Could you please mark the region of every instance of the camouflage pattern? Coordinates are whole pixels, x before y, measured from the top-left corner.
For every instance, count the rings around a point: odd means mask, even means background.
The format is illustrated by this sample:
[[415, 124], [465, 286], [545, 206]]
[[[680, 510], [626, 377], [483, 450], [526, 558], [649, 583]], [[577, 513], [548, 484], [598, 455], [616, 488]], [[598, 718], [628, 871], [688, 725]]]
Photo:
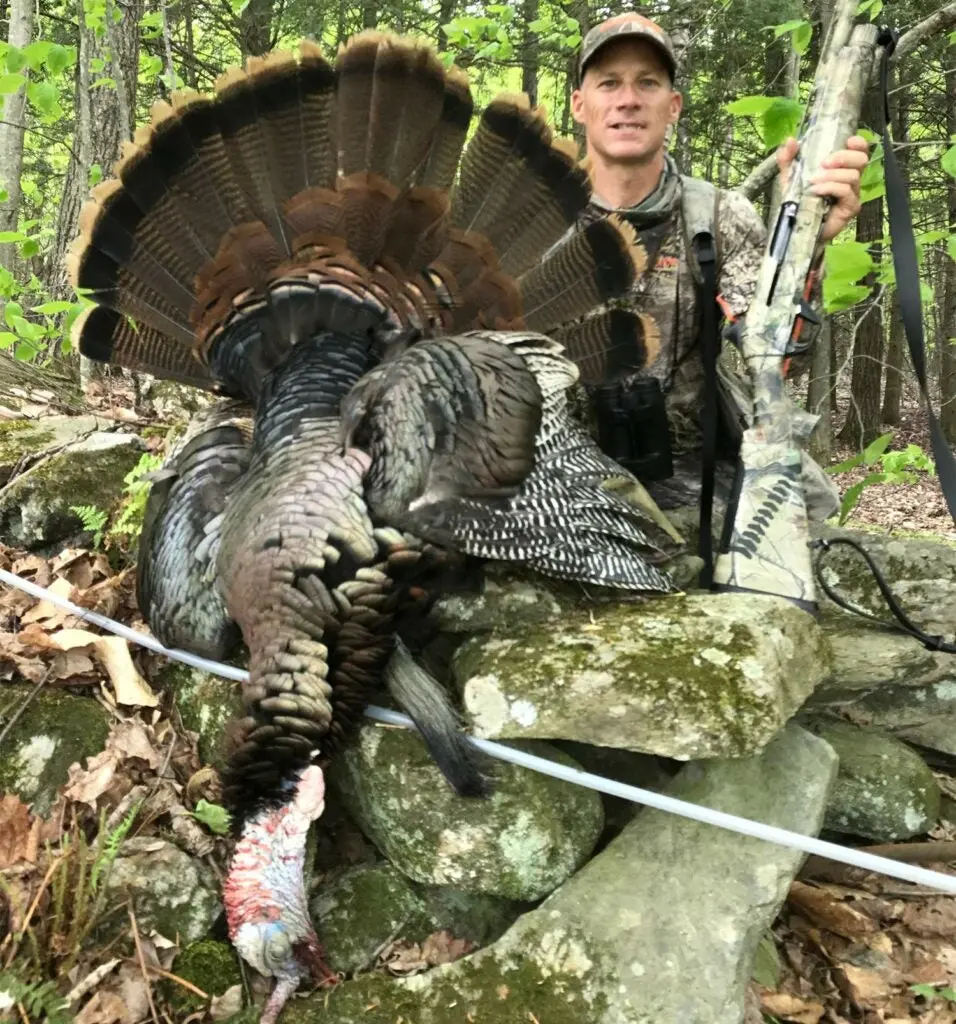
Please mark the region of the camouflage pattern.
[[764, 258], [740, 347], [753, 385], [754, 411], [752, 424], [744, 433], [741, 454], [745, 475], [728, 551], [718, 556], [713, 579], [721, 589], [750, 590], [780, 595], [815, 609], [814, 582], [808, 546], [807, 516], [799, 480], [803, 446], [817, 420], [794, 406], [787, 395], [781, 367], [788, 353], [793, 327], [808, 274], [818, 254], [819, 234], [826, 211], [825, 200], [810, 193], [810, 182], [825, 157], [844, 146], [858, 123], [863, 93], [873, 63], [877, 32], [875, 26], [853, 26], [855, 0], [841, 0], [820, 62], [798, 159], [794, 163], [787, 192], [783, 197], [777, 231], [793, 224], [788, 244]]
[[586, 35], [582, 43], [578, 63], [579, 77], [583, 74], [584, 67], [599, 49], [611, 42], [624, 37], [641, 38], [651, 42], [661, 50], [673, 81], [676, 75], [677, 63], [676, 53], [670, 38], [660, 26], [644, 16], [631, 12], [613, 17], [593, 27]]
[[[650, 271], [637, 282], [629, 295], [608, 304], [637, 310], [653, 316], [661, 332], [661, 350], [655, 362], [641, 372], [659, 378], [665, 393], [675, 474], [672, 480], [646, 485], [662, 509], [697, 502], [700, 490], [701, 413], [705, 381], [698, 345], [700, 318], [691, 245], [683, 219], [683, 185], [674, 163], [668, 155], [660, 185], [638, 208], [615, 211], [634, 225], [648, 251]], [[718, 189], [715, 232], [718, 237], [718, 288], [726, 312], [733, 317], [743, 317], [752, 302], [767, 240], [766, 228], [751, 202], [739, 192]], [[718, 366], [718, 391], [723, 427], [731, 441], [739, 442], [752, 419], [753, 393], [743, 362], [733, 344], [724, 344]], [[828, 519], [839, 507], [839, 494], [830, 477], [807, 455], [801, 475], [813, 519]], [[596, 196], [580, 220], [581, 225], [606, 215], [610, 209]], [[718, 475], [718, 489], [729, 492], [734, 468], [727, 464]]]

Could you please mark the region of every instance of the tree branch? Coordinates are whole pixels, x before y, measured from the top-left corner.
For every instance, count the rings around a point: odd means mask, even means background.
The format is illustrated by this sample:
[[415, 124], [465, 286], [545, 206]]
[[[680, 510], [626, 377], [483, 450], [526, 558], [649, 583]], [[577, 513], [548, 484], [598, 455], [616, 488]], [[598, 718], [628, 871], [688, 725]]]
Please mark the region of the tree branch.
[[900, 36], [892, 60], [897, 61], [938, 33], [956, 27], [956, 1], [946, 5]]
[[734, 189], [752, 200], [766, 188], [777, 174], [778, 168], [775, 151], [768, 156], [752, 170], [745, 180]]

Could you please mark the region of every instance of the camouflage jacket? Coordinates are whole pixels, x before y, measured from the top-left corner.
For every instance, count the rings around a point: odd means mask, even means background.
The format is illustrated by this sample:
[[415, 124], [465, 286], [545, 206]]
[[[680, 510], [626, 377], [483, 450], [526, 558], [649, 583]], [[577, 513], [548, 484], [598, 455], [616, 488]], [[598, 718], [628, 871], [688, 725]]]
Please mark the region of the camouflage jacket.
[[[683, 182], [678, 178], [671, 208], [649, 224], [633, 216], [631, 210], [615, 211], [633, 223], [648, 251], [649, 268], [628, 296], [610, 303], [652, 315], [660, 332], [661, 348], [655, 361], [641, 372], [658, 378], [666, 395], [672, 448], [676, 455], [700, 448], [699, 422], [704, 376], [699, 347], [700, 312], [695, 280], [695, 263], [683, 213]], [[745, 314], [755, 292], [757, 277], [766, 246], [766, 229], [750, 201], [737, 192], [718, 189], [714, 213], [717, 248], [717, 284], [725, 314], [735, 318]], [[722, 409], [726, 427], [737, 437], [750, 420], [749, 386], [732, 346], [724, 345], [720, 370]], [[581, 216], [581, 226], [608, 213], [608, 209], [596, 198]]]

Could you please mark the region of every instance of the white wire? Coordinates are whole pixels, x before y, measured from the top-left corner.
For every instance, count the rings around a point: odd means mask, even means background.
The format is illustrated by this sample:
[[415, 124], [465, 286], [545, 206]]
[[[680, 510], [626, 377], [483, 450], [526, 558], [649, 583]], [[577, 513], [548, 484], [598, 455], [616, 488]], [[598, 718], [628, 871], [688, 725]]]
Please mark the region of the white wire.
[[[488, 740], [467, 736], [468, 742], [491, 757], [603, 793], [764, 841], [956, 895], [956, 877], [839, 845], [630, 785], [611, 780]], [[248, 680], [248, 674], [245, 670], [199, 657], [188, 652], [166, 648], [153, 637], [135, 631], [105, 616], [80, 607], [60, 596], [0, 568], [0, 580], [144, 647], [212, 674], [239, 681]], [[401, 713], [375, 706], [365, 708], [365, 716], [384, 724], [414, 729], [413, 721]]]

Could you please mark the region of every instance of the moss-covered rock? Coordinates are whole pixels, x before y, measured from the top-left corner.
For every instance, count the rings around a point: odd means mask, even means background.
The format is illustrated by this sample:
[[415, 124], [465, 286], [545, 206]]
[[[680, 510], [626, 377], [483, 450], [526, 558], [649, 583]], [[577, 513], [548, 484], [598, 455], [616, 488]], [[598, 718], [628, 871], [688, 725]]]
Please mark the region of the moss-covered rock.
[[[108, 714], [96, 701], [49, 688], [40, 692], [13, 728], [0, 751], [0, 792], [14, 792], [38, 814], [47, 814], [54, 801], [57, 790], [68, 780], [69, 767], [103, 751], [109, 730]], [[28, 696], [31, 687], [15, 685], [2, 686], [4, 704], [13, 707]]]
[[[107, 889], [111, 902], [131, 900], [141, 929], [145, 932], [154, 930], [170, 940], [191, 943], [204, 937], [221, 911], [218, 882], [212, 870], [198, 859], [190, 856], [173, 844], [154, 837], [138, 837], [124, 842], [108, 876]], [[126, 935], [129, 921], [124, 916], [103, 926], [109, 931], [111, 925]]]
[[48, 449], [68, 444], [107, 426], [108, 422], [92, 416], [50, 416], [37, 419], [17, 419], [0, 421], [0, 488], [7, 483], [13, 471], [25, 457], [38, 456]]
[[327, 885], [323, 885], [310, 903], [310, 913], [327, 954], [327, 961], [332, 970], [348, 973], [371, 966], [377, 953], [390, 941], [400, 939], [416, 940], [428, 932], [425, 903], [411, 883], [393, 867], [385, 863], [352, 869]]
[[891, 737], [840, 722], [821, 722], [814, 725], [814, 731], [829, 743], [839, 756], [839, 772], [828, 804], [825, 825], [831, 830], [869, 838], [878, 842], [892, 842], [924, 833], [937, 821], [940, 810], [940, 789], [931, 771], [917, 754], [904, 744]]
[[242, 715], [241, 684], [202, 671], [177, 662], [169, 662], [155, 678], [154, 682], [159, 686], [172, 692], [184, 726], [198, 734], [198, 750], [204, 763], [223, 771], [228, 758], [227, 724], [233, 719]]
[[455, 654], [454, 666], [467, 715], [477, 735], [493, 738], [528, 737], [571, 740], [663, 755], [672, 758], [745, 756], [761, 749], [796, 711], [831, 668], [827, 640], [812, 617], [785, 600], [750, 593], [676, 595], [639, 605], [616, 604], [567, 612], [558, 631], [547, 624], [504, 630], [468, 640]]
[[138, 463], [145, 446], [137, 436], [111, 433], [93, 433], [81, 441], [52, 456], [14, 479], [0, 491], [0, 542], [19, 547], [34, 549], [57, 543], [77, 534], [83, 528], [79, 516], [70, 509], [77, 506], [93, 506], [108, 513], [117, 505], [124, 491], [124, 476]]
[[[230, 944], [210, 939], [203, 939], [189, 945], [176, 956], [172, 968], [174, 974], [191, 983], [211, 997], [221, 995], [231, 987], [241, 983], [241, 972], [237, 955]], [[185, 1015], [203, 1008], [206, 1002], [180, 985], [170, 982], [166, 986], [167, 993], [174, 1007]]]
[[469, 940], [479, 948], [496, 940], [506, 931], [522, 912], [530, 909], [531, 905], [482, 893], [472, 893], [449, 887], [419, 887], [419, 892], [425, 902], [428, 924], [428, 931], [447, 930], [457, 938]]
[[[593, 849], [603, 826], [602, 805], [598, 794], [505, 763], [496, 767], [494, 795], [486, 801], [456, 797], [415, 733], [368, 725], [361, 729], [355, 742], [332, 763], [329, 778], [360, 827], [395, 867], [414, 880], [427, 885], [447, 885], [470, 892], [482, 892], [517, 900], [539, 900], [577, 870]], [[572, 758], [538, 743], [532, 750], [572, 766]]]

